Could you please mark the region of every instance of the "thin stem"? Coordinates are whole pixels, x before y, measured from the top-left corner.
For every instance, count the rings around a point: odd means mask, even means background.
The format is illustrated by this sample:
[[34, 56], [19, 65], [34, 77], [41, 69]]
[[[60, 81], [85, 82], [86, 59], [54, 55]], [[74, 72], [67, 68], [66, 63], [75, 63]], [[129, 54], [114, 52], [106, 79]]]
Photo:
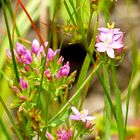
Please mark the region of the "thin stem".
[[39, 39], [45, 51], [46, 49], [46, 48], [43, 40], [37, 28], [30, 15], [29, 14], [21, 1], [22, 0], [18, 0], [19, 3], [22, 8], [26, 14], [31, 23], [33, 28], [34, 28], [34, 30], [38, 36]]
[[[111, 109], [110, 105], [106, 96], [105, 97], [105, 116], [104, 114], [105, 119], [105, 123], [104, 136], [104, 140], [109, 140], [110, 139], [110, 135], [111, 121]], [[104, 64], [103, 67], [103, 71], [104, 83], [110, 97], [110, 84], [108, 70], [107, 65]]]
[[[16, 10], [14, 14], [11, 6], [11, 2], [9, 1], [8, 0], [6, 5], [7, 7], [12, 20], [15, 21], [15, 17], [17, 10], [17, 3], [16, 6]], [[15, 27], [17, 35], [20, 37], [20, 33], [16, 24], [15, 23]]]
[[129, 107], [130, 97], [131, 93], [132, 85], [134, 78], [136, 70], [137, 64], [134, 64], [133, 70], [132, 73], [128, 87], [128, 92], [126, 100], [126, 109], [125, 120], [125, 124], [124, 135], [126, 135], [126, 130], [128, 117], [128, 113]]
[[6, 127], [1, 119], [0, 120], [0, 125], [7, 139], [8, 140], [12, 139], [11, 138], [6, 128]]
[[8, 35], [9, 42], [10, 46], [10, 50], [12, 55], [12, 59], [14, 67], [14, 69], [16, 77], [17, 82], [19, 82], [19, 79], [17, 66], [14, 54], [12, 42], [10, 31], [10, 29], [8, 23], [6, 11], [5, 7], [4, 0], [2, 0], [2, 8], [4, 15], [5, 22]]
[[14, 120], [11, 114], [7, 108], [1, 96], [0, 97], [0, 101], [4, 109], [10, 120], [17, 135], [20, 140], [23, 140], [22, 136], [19, 131], [17, 126], [16, 125]]

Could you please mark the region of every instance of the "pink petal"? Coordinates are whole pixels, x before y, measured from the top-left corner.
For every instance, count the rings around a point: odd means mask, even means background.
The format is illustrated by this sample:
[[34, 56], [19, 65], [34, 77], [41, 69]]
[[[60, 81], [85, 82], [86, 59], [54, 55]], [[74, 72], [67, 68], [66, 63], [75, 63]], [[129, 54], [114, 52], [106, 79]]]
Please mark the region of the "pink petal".
[[107, 55], [111, 58], [115, 58], [114, 50], [111, 48], [109, 48], [105, 51], [107, 51]]
[[111, 31], [107, 28], [102, 27], [97, 29], [99, 30], [98, 31], [104, 32], [108, 32]]
[[102, 43], [98, 43], [94, 46], [97, 47], [97, 51], [100, 52], [105, 52], [106, 50], [106, 45], [105, 44], [101, 42]]
[[121, 32], [119, 28], [116, 28], [112, 29], [115, 35], [117, 33], [121, 33]]
[[95, 119], [97, 117], [88, 116], [87, 115], [86, 120], [90, 121]]
[[110, 46], [112, 47], [110, 48], [117, 49], [124, 47], [122, 46], [124, 45], [119, 42], [114, 41]]
[[71, 109], [75, 115], [79, 115], [81, 113], [73, 106], [72, 105]]
[[80, 116], [72, 115], [71, 114], [69, 118], [72, 120], [80, 120]]

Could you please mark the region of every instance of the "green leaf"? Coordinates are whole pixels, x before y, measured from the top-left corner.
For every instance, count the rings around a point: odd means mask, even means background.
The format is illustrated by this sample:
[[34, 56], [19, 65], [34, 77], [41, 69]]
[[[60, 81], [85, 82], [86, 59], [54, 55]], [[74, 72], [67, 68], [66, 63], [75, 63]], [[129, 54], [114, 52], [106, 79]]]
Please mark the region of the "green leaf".
[[58, 126], [64, 122], [65, 122], [69, 115], [69, 110], [67, 109], [62, 116], [57, 117], [56, 119], [49, 124], [49, 126], [53, 127], [57, 127]]

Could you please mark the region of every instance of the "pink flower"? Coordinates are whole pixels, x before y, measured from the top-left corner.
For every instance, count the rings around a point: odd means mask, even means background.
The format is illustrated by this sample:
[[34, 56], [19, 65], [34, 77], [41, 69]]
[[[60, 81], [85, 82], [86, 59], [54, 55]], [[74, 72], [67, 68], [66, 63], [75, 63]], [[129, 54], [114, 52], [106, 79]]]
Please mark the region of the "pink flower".
[[56, 75], [57, 79], [61, 79], [60, 78], [68, 76], [68, 75], [70, 71], [70, 69], [69, 62], [66, 63], [66, 64], [61, 67]]
[[47, 60], [48, 62], [53, 60], [56, 54], [57, 55], [60, 51], [60, 49], [58, 49], [55, 51], [53, 51], [50, 47], [48, 50]]
[[20, 77], [20, 87], [23, 89], [27, 89], [28, 87], [28, 83], [24, 80], [22, 79], [24, 78]]
[[27, 65], [31, 63], [32, 63], [32, 55], [30, 51], [25, 48], [25, 46], [21, 45], [23, 44], [17, 43], [16, 46], [16, 51], [15, 49], [14, 53], [18, 62], [18, 63], [22, 64], [21, 63], [27, 64]]
[[37, 55], [40, 50], [40, 45], [37, 39], [34, 39], [32, 42], [32, 48], [31, 49], [32, 53], [36, 54]]
[[[46, 57], [46, 53], [43, 46], [41, 45], [39, 49], [39, 53], [38, 51], [37, 56], [39, 59], [41, 56], [41, 52], [43, 56]], [[48, 43], [47, 41], [46, 43], [45, 41], [44, 46], [47, 47]]]
[[70, 119], [72, 120], [76, 120], [84, 122], [93, 120], [94, 119], [96, 118], [92, 116], [88, 116], [88, 110], [84, 110], [80, 112], [73, 106], [71, 108], [73, 112], [75, 115], [70, 115]]
[[28, 65], [28, 64], [32, 63], [32, 56], [30, 51], [28, 50], [27, 49], [25, 53], [20, 56], [22, 57], [20, 57], [23, 63]]
[[44, 76], [48, 78], [50, 80], [52, 80], [53, 77], [52, 76], [50, 69], [48, 69], [44, 71]]
[[96, 42], [95, 47], [97, 47], [97, 51], [100, 52], [106, 52], [109, 57], [111, 58], [115, 58], [115, 51], [113, 50], [117, 50], [119, 49], [124, 47], [122, 46], [124, 46], [122, 42], [124, 33], [120, 31], [121, 30], [117, 28], [111, 29], [113, 28], [108, 29], [110, 28], [102, 28], [104, 27], [97, 29], [99, 30], [99, 34], [97, 38], [97, 44]]
[[58, 140], [70, 140], [68, 139], [72, 137], [72, 132], [70, 128], [67, 133], [66, 130], [62, 129], [64, 130], [58, 130], [57, 132]]
[[16, 51], [18, 55], [24, 55], [22, 54], [26, 53], [26, 49], [25, 46], [19, 43], [17, 43], [16, 46]]

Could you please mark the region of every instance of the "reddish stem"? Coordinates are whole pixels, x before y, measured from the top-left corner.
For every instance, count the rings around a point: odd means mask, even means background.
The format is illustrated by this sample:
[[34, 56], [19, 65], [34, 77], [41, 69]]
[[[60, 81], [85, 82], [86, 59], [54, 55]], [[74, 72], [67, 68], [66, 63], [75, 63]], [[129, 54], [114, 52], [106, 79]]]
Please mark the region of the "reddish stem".
[[29, 19], [31, 23], [33, 28], [34, 28], [34, 30], [38, 36], [38, 37], [40, 41], [43, 46], [44, 50], [46, 50], [46, 48], [44, 44], [44, 42], [36, 26], [34, 22], [29, 14], [21, 1], [22, 0], [18, 0], [19, 3], [22, 8], [26, 14]]

